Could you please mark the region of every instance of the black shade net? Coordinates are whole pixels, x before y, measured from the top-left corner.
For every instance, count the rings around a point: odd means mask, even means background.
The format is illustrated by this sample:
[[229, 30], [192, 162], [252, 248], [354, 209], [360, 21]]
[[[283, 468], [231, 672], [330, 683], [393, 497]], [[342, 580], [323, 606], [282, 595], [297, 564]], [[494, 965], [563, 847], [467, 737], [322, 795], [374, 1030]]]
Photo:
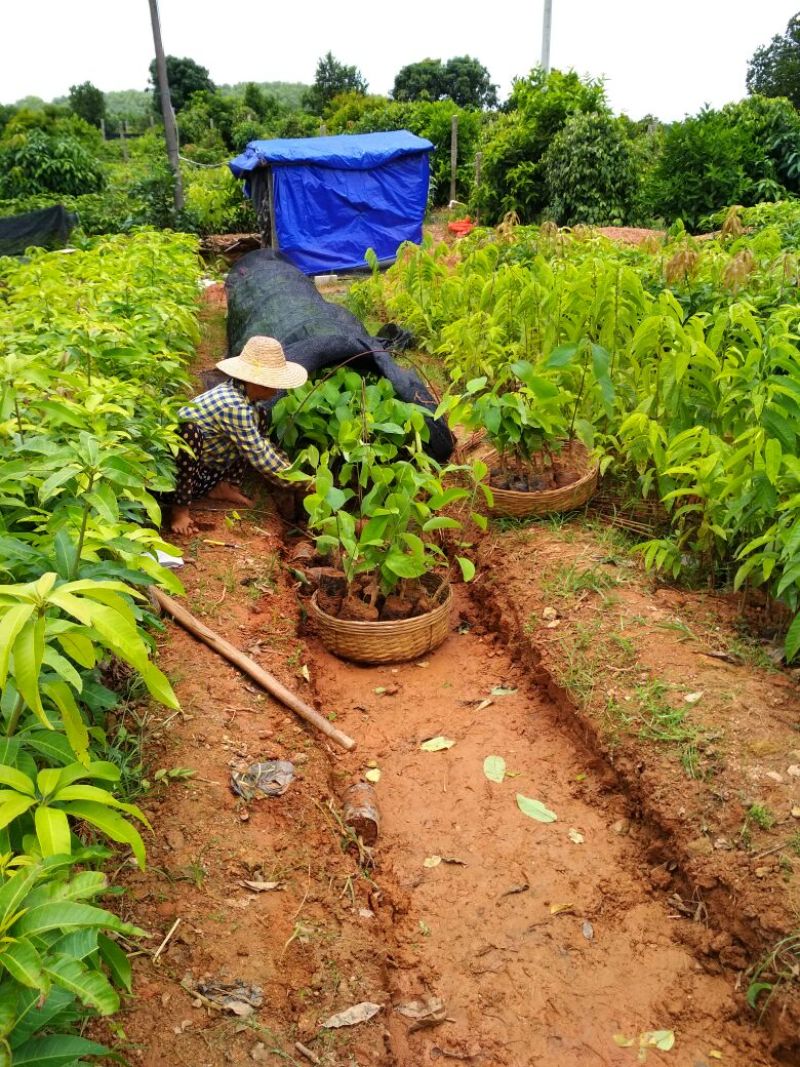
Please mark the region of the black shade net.
[[[324, 300], [312, 281], [278, 252], [265, 249], [252, 252], [240, 259], [229, 273], [226, 282], [228, 309], [227, 327], [229, 356], [238, 356], [248, 339], [254, 336], [272, 336], [281, 342], [288, 360], [299, 363], [312, 375], [344, 363], [360, 373], [381, 375], [390, 382], [399, 398], [434, 411], [438, 403], [415, 371], [400, 367], [384, 347], [387, 341], [370, 335], [360, 321], [344, 307]], [[445, 421], [428, 416], [426, 420], [431, 435], [425, 450], [439, 462], [446, 462], [454, 448], [454, 438]]]
[[67, 211], [61, 204], [31, 212], [0, 219], [0, 256], [22, 256], [28, 248], [37, 247], [48, 249], [62, 248], [67, 244], [72, 230], [77, 223], [77, 215]]

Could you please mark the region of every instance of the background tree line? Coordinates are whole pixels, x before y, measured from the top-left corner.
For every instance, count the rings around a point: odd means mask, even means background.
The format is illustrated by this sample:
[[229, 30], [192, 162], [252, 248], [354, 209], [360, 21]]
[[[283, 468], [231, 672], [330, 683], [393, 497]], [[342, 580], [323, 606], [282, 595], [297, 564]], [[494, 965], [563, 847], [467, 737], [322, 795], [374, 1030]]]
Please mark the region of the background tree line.
[[800, 197], [800, 13], [767, 45], [756, 48], [747, 70], [748, 98], [667, 125], [650, 116], [637, 122], [611, 111], [602, 82], [568, 72], [535, 70], [515, 80], [510, 97], [501, 104], [488, 70], [475, 58], [424, 59], [399, 70], [389, 96], [371, 94], [361, 71], [328, 53], [319, 59], [313, 84], [269, 82], [214, 85], [208, 70], [187, 57], [167, 57], [171, 96], [178, 123], [187, 192], [186, 211], [177, 219], [170, 202], [172, 179], [164, 158], [155, 65], [150, 66], [150, 91], [103, 93], [89, 82], [71, 87], [68, 97], [49, 103], [33, 98], [0, 107], [0, 212], [7, 214], [32, 205], [70, 198], [88, 232], [110, 232], [145, 223], [209, 232], [254, 228], [252, 212], [224, 163], [253, 139], [408, 129], [433, 141], [431, 205], [447, 204], [450, 186], [450, 132], [453, 115], [458, 117], [457, 197], [482, 221], [493, 224], [512, 211], [523, 223], [551, 219], [561, 225], [589, 224], [670, 226], [679, 218], [688, 229], [701, 229], [711, 214], [734, 202], [744, 205]]

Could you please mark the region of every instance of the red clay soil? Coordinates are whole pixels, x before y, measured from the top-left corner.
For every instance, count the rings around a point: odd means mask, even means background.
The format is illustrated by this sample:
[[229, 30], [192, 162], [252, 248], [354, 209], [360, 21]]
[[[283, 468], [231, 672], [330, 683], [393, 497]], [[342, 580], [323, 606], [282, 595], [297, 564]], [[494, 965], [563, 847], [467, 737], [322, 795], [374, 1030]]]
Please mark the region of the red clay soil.
[[[505, 539], [485, 560], [484, 577], [472, 594], [459, 584], [449, 639], [421, 662], [369, 668], [348, 664], [329, 655], [303, 626], [304, 607], [283, 557], [287, 528], [267, 505], [242, 517], [206, 510], [201, 536], [185, 546], [186, 606], [331, 717], [359, 743], [354, 754], [337, 749], [261, 693], [228, 664], [171, 623], [159, 659], [175, 683], [184, 713], [151, 712], [147, 757], [152, 769], [192, 768], [194, 778], [175, 776], [143, 800], [154, 825], [147, 873], [127, 872], [123, 912], [153, 933], [135, 964], [135, 993], [111, 1037], [132, 1061], [146, 1065], [305, 1064], [409, 1067], [457, 1061], [489, 1067], [592, 1067], [635, 1064], [764, 1066], [774, 1064], [769, 1034], [742, 1005], [741, 961], [723, 951], [739, 943], [709, 921], [738, 916], [736, 903], [687, 916], [668, 901], [686, 883], [673, 859], [690, 793], [679, 765], [671, 764], [671, 781], [642, 773], [647, 788], [673, 789], [674, 820], [662, 829], [597, 730], [574, 730], [575, 716], [540, 683], [547, 677], [507, 614], [523, 620], [540, 603], [539, 562], [515, 554], [528, 544]], [[339, 820], [344, 791], [369, 770], [381, 771], [375, 788], [382, 819], [373, 865], [349, 847]], [[293, 760], [297, 775], [284, 795], [246, 804], [229, 789], [231, 769], [275, 756]], [[203, 978], [222, 982], [240, 979], [263, 988], [264, 1004], [248, 1019], [217, 1012], [184, 988]], [[444, 1020], [420, 1029], [395, 1008], [426, 995], [442, 999]], [[327, 1017], [365, 1001], [381, 1006], [374, 1018], [351, 1028], [324, 1030]], [[536, 821], [518, 809], [517, 793], [541, 802], [558, 817], [550, 824]], [[222, 349], [222, 322], [217, 313], [206, 322], [205, 364]], [[505, 758], [508, 776], [499, 784], [486, 779], [483, 760], [491, 754]], [[640, 1046], [653, 1031], [674, 1031], [672, 1051]], [[420, 744], [440, 735], [455, 743], [443, 751], [424, 751]], [[241, 884], [245, 881], [279, 882], [280, 889], [257, 893]], [[157, 960], [153, 955], [180, 918]], [[514, 584], [525, 566], [527, 585]]]
[[[625, 543], [606, 525], [540, 523], [498, 534], [483, 543], [474, 595], [531, 675], [552, 696], [563, 726], [601, 758], [615, 776], [615, 788], [625, 795], [627, 813], [641, 820], [648, 838], [649, 880], [667, 905], [700, 921], [681, 923], [681, 937], [697, 951], [707, 968], [741, 971], [740, 984], [746, 990], [749, 970], [783, 938], [795, 932], [800, 904], [799, 855], [800, 701], [793, 675], [773, 669], [763, 647], [737, 633], [734, 607], [728, 599], [654, 585], [630, 560]], [[800, 1006], [796, 993], [782, 986], [764, 1020], [777, 1050], [788, 1062], [799, 1063], [798, 1024]]]

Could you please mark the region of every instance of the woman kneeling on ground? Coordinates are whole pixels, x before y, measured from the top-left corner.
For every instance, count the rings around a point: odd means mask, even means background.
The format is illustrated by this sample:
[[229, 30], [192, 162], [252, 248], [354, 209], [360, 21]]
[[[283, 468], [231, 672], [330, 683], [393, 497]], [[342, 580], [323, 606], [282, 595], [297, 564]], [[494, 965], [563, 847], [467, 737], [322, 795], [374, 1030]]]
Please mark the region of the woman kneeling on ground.
[[175, 491], [167, 498], [171, 508], [169, 524], [171, 532], [178, 535], [191, 535], [198, 532], [190, 516], [191, 503], [202, 496], [244, 507], [252, 507], [252, 501], [241, 492], [240, 484], [249, 464], [275, 485], [287, 485], [280, 475], [292, 465], [287, 457], [273, 445], [264, 433], [266, 418], [257, 408], [257, 403], [273, 398], [279, 390], [297, 388], [307, 380], [307, 371], [300, 364], [287, 361], [282, 346], [276, 339], [257, 336], [248, 340], [239, 356], [223, 360], [215, 366], [230, 376], [229, 380], [203, 393], [179, 411], [179, 434], [190, 449], [178, 452]]

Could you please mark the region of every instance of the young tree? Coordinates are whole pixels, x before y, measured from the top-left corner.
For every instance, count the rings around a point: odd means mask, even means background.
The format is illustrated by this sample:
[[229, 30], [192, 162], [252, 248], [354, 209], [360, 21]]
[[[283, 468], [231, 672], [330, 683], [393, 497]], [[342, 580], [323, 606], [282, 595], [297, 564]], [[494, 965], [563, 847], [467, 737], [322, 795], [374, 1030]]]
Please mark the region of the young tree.
[[351, 92], [366, 94], [368, 85], [360, 71], [354, 66], [347, 66], [339, 62], [330, 51], [319, 60], [313, 85], [303, 96], [303, 107], [313, 114], [322, 115], [327, 104], [338, 94]]
[[100, 128], [102, 121], [105, 117], [106, 109], [104, 94], [90, 82], [87, 81], [79, 85], [71, 86], [69, 90], [69, 106], [74, 113], [95, 127]]
[[[215, 87], [209, 76], [208, 70], [189, 58], [179, 58], [167, 55], [166, 59], [167, 81], [169, 85], [172, 106], [176, 114], [184, 107], [193, 93], [200, 91], [214, 91]], [[149, 65], [150, 81], [153, 87], [153, 108], [157, 115], [161, 113], [160, 89], [155, 58]]]
[[461, 107], [479, 109], [497, 107], [497, 86], [491, 83], [489, 71], [476, 59], [466, 55], [449, 59], [445, 66], [445, 95]]
[[445, 94], [445, 69], [441, 60], [428, 58], [419, 62], [410, 64], [402, 68], [396, 76], [391, 96], [397, 101], [440, 100]]
[[441, 60], [429, 58], [402, 68], [396, 76], [392, 96], [397, 101], [439, 100], [450, 99], [461, 107], [479, 109], [497, 106], [497, 87], [491, 83], [489, 72], [478, 60], [468, 56], [453, 57], [444, 65]]
[[787, 97], [796, 107], [800, 107], [800, 12], [789, 21], [784, 35], [775, 35], [769, 45], [758, 48], [749, 63], [746, 79], [747, 88], [750, 93], [770, 97]]

